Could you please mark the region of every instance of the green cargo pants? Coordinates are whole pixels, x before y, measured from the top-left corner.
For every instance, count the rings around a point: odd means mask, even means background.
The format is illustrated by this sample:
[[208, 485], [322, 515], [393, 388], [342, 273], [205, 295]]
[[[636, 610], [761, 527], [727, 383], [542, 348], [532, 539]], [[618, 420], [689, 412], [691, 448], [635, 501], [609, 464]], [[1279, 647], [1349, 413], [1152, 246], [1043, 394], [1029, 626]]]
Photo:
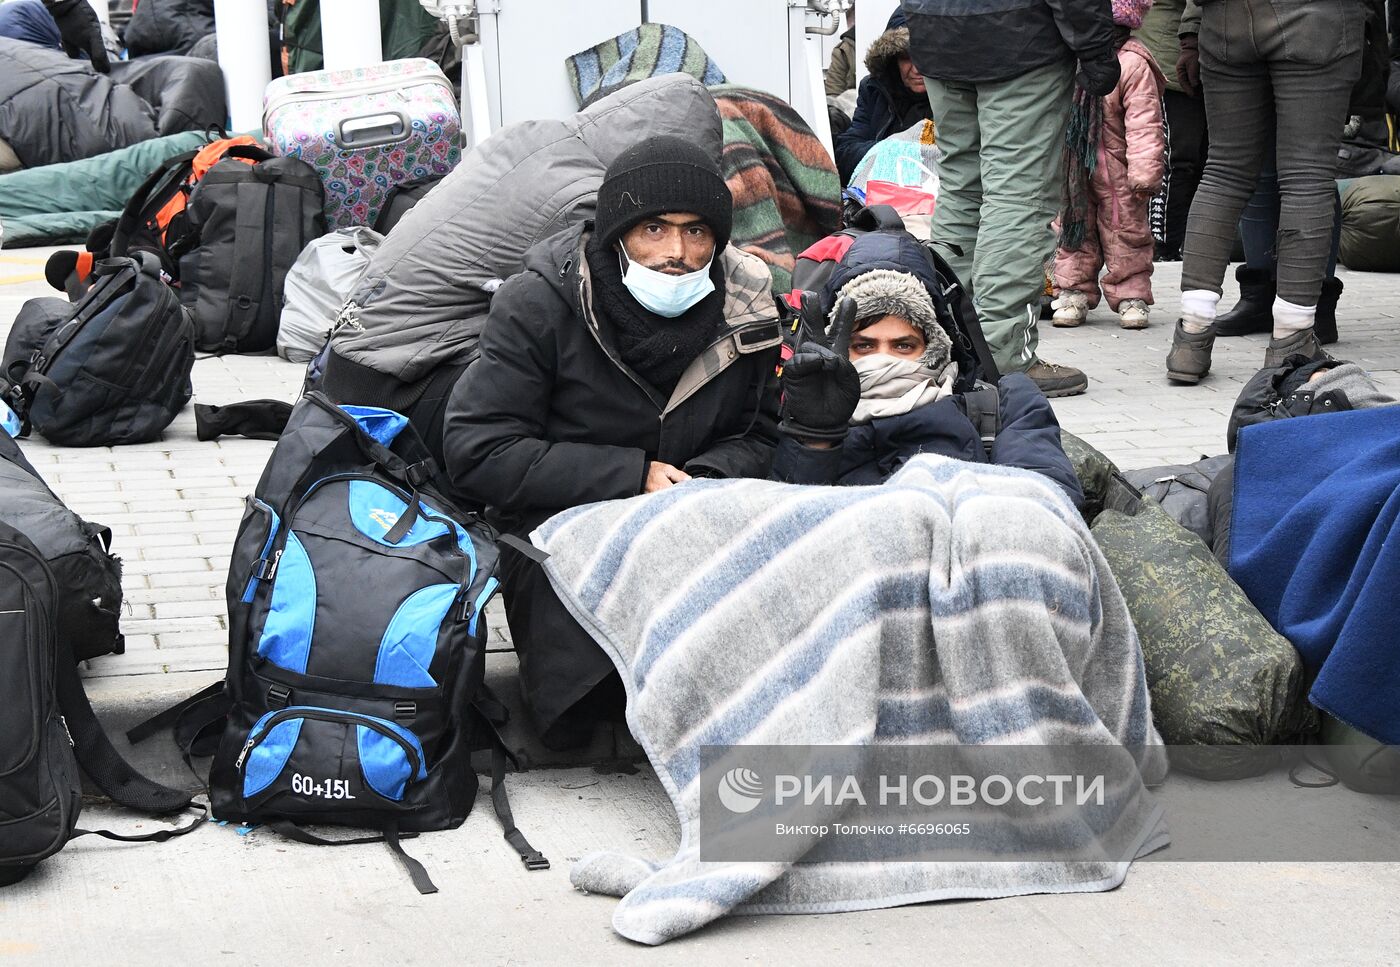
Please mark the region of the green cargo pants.
[[1072, 103], [1074, 63], [1065, 62], [1040, 68], [1010, 80], [975, 84], [925, 79], [938, 137], [940, 190], [932, 227], [932, 242], [972, 292], [986, 340], [1002, 372], [1023, 371], [1036, 362], [1037, 324], [1046, 261], [1056, 248], [1050, 225], [1060, 208], [1065, 131]]

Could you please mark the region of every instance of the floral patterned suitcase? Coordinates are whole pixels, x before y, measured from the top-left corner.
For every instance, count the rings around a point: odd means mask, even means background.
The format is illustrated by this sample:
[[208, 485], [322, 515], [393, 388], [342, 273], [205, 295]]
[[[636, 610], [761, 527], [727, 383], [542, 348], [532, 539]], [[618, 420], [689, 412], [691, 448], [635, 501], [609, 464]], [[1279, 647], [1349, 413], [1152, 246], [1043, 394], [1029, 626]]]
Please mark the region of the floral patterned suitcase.
[[309, 72], [276, 79], [267, 88], [264, 101], [264, 134], [275, 154], [294, 156], [311, 165], [321, 177], [326, 190], [326, 216], [330, 229], [373, 224], [392, 186], [408, 181], [446, 175], [461, 158], [461, 122], [452, 87], [438, 66], [426, 58], [409, 58], [356, 69]]

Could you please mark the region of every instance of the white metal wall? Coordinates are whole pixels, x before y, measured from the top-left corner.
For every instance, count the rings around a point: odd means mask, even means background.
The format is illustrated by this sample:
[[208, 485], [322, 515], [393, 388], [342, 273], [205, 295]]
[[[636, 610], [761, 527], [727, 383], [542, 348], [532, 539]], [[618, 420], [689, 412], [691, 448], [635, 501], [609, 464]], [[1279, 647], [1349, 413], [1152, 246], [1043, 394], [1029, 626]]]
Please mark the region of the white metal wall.
[[773, 93], [790, 100], [791, 55], [789, 49], [789, 0], [648, 0], [649, 22], [669, 24], [680, 28], [696, 40], [734, 83]]
[[480, 4], [481, 39], [485, 60], [488, 94], [492, 107], [494, 128], [530, 119], [564, 117], [578, 110], [577, 100], [570, 88], [564, 58], [638, 26], [641, 21], [641, 0], [486, 0]]
[[858, 0], [856, 22], [856, 40], [857, 84], [868, 74], [864, 64], [865, 54], [869, 47], [883, 32], [890, 17], [899, 6], [897, 0]]

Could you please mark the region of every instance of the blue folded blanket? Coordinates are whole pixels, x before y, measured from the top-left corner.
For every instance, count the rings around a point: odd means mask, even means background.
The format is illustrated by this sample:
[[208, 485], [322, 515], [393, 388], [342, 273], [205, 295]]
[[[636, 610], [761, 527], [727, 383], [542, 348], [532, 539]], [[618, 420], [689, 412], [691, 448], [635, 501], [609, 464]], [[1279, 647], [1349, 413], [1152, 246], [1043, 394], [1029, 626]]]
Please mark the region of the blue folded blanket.
[[1310, 673], [1317, 675], [1309, 697], [1315, 705], [1353, 727], [1387, 744], [1400, 744], [1400, 654], [1395, 631], [1400, 582], [1400, 406], [1280, 421], [1245, 428], [1240, 434], [1235, 473], [1230, 572], [1265, 617], [1299, 650]]

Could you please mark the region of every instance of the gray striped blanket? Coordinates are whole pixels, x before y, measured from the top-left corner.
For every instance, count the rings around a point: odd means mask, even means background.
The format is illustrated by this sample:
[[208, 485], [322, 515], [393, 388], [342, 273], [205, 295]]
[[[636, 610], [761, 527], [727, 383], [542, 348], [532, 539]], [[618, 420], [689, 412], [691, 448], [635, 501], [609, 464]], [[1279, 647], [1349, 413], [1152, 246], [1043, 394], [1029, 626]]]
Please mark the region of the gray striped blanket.
[[[1055, 486], [1037, 474], [922, 455], [880, 487], [799, 487], [760, 480], [698, 480], [652, 495], [576, 508], [546, 521], [531, 538], [551, 556], [545, 567], [560, 597], [612, 658], [628, 691], [628, 722], [674, 802], [681, 829], [680, 850], [662, 864], [613, 852], [584, 857], [571, 871], [577, 889], [622, 897], [612, 922], [621, 935], [644, 943], [659, 944], [729, 914], [831, 912], [935, 900], [1113, 889], [1125, 879], [1129, 861], [888, 862], [701, 862], [699, 846], [700, 747], [710, 745], [1090, 745], [1138, 748], [1136, 788], [1165, 776], [1165, 754], [1152, 723], [1139, 643], [1117, 584], [1078, 513]], [[1166, 844], [1159, 809], [1145, 806], [1132, 813], [1130, 858]]]

